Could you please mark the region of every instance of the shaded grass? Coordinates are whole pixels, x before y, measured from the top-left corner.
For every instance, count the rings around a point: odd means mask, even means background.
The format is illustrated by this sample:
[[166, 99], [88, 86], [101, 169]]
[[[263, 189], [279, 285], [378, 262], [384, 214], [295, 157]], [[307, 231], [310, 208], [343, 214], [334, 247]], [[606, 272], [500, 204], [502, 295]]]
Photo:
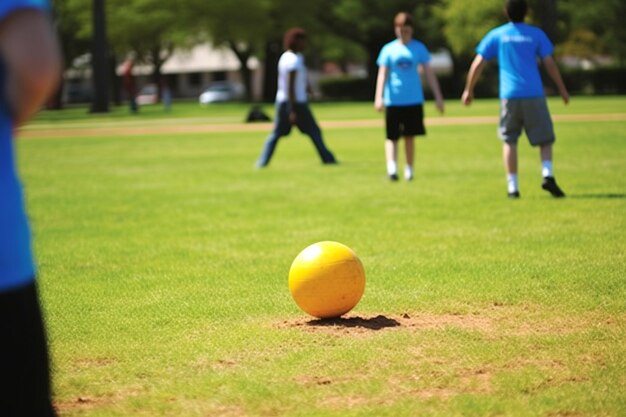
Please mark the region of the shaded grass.
[[[536, 150], [520, 146], [521, 200], [506, 200], [499, 146], [492, 126], [431, 126], [427, 139], [417, 142], [416, 180], [391, 185], [385, 180], [381, 133], [378, 129], [327, 129], [325, 138], [342, 163], [334, 168], [320, 165], [308, 140], [296, 133], [281, 143], [270, 168], [259, 172], [252, 168], [265, 136], [259, 132], [28, 140], [19, 144], [20, 160], [32, 218], [44, 305], [47, 314], [55, 369], [55, 398], [63, 415], [118, 416], [195, 415], [386, 416], [437, 415], [623, 415], [626, 403], [619, 387], [626, 382], [625, 252], [626, 152], [624, 122], [557, 123], [556, 173], [569, 198], [554, 201], [540, 189], [540, 168]], [[354, 333], [343, 327], [310, 330], [294, 324], [308, 320], [291, 300], [286, 283], [290, 263], [300, 250], [318, 240], [341, 241], [357, 251], [367, 271], [367, 291], [352, 315], [367, 317], [380, 314], [403, 323], [396, 328]], [[366, 107], [342, 105], [314, 107], [318, 117], [345, 112], [360, 119]], [[615, 107], [615, 98], [588, 103], [595, 108]], [[492, 109], [494, 101], [478, 102], [476, 107]], [[412, 325], [402, 319], [403, 314], [416, 320]]]

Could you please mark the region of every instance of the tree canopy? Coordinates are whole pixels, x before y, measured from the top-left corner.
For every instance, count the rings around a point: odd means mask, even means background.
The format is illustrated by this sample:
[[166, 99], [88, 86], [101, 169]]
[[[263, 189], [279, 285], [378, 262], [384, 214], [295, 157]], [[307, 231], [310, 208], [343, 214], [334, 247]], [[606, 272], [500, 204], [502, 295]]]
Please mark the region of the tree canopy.
[[[296, 2], [289, 0], [181, 0], [164, 2], [160, 0], [106, 0], [108, 45], [113, 60], [121, 60], [131, 50], [142, 61], [154, 64], [154, 77], [158, 78], [161, 66], [175, 47], [186, 47], [205, 41], [230, 47], [241, 62], [243, 80], [250, 76], [246, 72], [249, 58], [271, 59], [272, 45], [278, 45], [284, 31], [290, 26], [301, 26], [308, 30], [311, 46], [318, 62], [329, 59], [340, 62], [350, 59], [364, 61], [371, 75], [375, 70], [375, 60], [380, 47], [394, 37], [392, 24], [393, 16], [400, 11], [407, 11], [414, 14], [416, 22], [415, 36], [425, 42], [431, 50], [446, 46], [458, 62], [466, 62], [473, 54], [475, 46], [488, 30], [506, 21], [503, 12], [504, 0], [424, 0], [417, 2], [413, 0], [304, 0]], [[584, 0], [529, 0], [529, 22], [542, 26], [557, 45], [557, 53], [589, 58], [600, 53], [616, 58], [621, 63], [626, 62], [626, 28], [620, 20], [626, 11], [626, 3], [622, 0], [598, 0], [591, 2]], [[53, 4], [55, 18], [68, 63], [91, 50], [92, 0], [55, 0]]]

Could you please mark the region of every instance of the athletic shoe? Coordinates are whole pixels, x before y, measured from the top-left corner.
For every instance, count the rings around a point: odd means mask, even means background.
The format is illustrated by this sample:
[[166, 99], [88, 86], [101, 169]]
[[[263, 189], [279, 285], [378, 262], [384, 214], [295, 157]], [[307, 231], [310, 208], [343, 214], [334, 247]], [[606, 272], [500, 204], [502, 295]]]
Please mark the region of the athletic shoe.
[[513, 192], [509, 192], [508, 194], [508, 198], [515, 199], [520, 198], [521, 195], [520, 195], [519, 191], [515, 191]]
[[552, 196], [556, 198], [560, 198], [565, 197], [565, 196], [564, 192], [560, 189], [556, 182], [554, 177], [544, 177], [542, 185], [542, 189], [543, 189], [551, 193]]
[[397, 174], [389, 174], [388, 176], [390, 181], [395, 182], [399, 180], [399, 178]]
[[413, 174], [407, 175], [405, 173], [405, 180], [408, 181], [412, 181], [413, 179]]

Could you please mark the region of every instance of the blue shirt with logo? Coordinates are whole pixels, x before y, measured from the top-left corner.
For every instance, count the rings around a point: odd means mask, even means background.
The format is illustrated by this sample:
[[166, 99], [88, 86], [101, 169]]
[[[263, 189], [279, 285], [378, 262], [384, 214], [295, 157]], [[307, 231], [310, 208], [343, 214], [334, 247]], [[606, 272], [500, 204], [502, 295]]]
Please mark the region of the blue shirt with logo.
[[[5, 102], [0, 102], [0, 291], [7, 291], [28, 284], [34, 279], [35, 271], [31, 248], [31, 241], [29, 228], [24, 206], [24, 201], [21, 185], [17, 176], [13, 135], [13, 124]], [[24, 8], [35, 8], [47, 10], [48, 6], [47, 0], [0, 0], [0, 23], [16, 10]], [[0, 82], [2, 86], [0, 90], [0, 100], [5, 100], [6, 70], [4, 64], [0, 63]]]
[[424, 97], [421, 79], [418, 72], [418, 66], [430, 62], [430, 55], [425, 45], [421, 42], [413, 39], [406, 45], [397, 39], [384, 45], [379, 54], [377, 61], [378, 67], [386, 67], [388, 71], [388, 75], [384, 86], [383, 99], [385, 106], [407, 106], [421, 104], [424, 102]]
[[511, 22], [491, 30], [476, 47], [476, 53], [480, 55], [487, 60], [497, 58], [499, 65], [499, 73], [500, 77], [499, 84], [500, 98], [504, 99], [519, 98], [535, 98], [544, 96], [543, 85], [536, 60], [545, 58], [553, 53], [554, 48], [547, 36], [541, 29], [524, 23], [515, 23]]

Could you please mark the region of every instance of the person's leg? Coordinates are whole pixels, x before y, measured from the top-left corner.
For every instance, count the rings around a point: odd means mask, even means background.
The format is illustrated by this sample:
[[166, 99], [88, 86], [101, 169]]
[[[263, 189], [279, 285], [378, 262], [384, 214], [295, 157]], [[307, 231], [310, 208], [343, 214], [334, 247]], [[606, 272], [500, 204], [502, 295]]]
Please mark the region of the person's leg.
[[297, 122], [297, 126], [301, 132], [308, 135], [311, 139], [321, 159], [324, 164], [333, 164], [338, 163], [330, 150], [326, 146], [324, 142], [321, 130], [307, 104], [303, 103], [296, 104]]
[[394, 106], [390, 106], [385, 109], [386, 139], [384, 144], [385, 152], [386, 169], [388, 177], [391, 181], [398, 181], [398, 169], [397, 165], [398, 153], [398, 141], [401, 135], [401, 125], [400, 118], [402, 109]]
[[398, 155], [397, 146], [398, 140], [385, 139], [385, 155], [387, 171], [388, 177], [393, 181], [398, 181], [397, 166], [397, 153]]
[[503, 142], [503, 158], [507, 179], [507, 189], [509, 197], [515, 198], [519, 196], [518, 173], [518, 165], [517, 144], [515, 143]]
[[405, 171], [404, 175], [406, 180], [413, 180], [414, 152], [414, 136], [408, 135], [404, 137], [405, 147], [405, 152], [406, 162]]
[[278, 103], [276, 107], [275, 124], [272, 133], [267, 137], [261, 154], [256, 163], [256, 168], [261, 168], [267, 166], [271, 159], [280, 138], [289, 134], [291, 129], [291, 125], [289, 121], [289, 117], [287, 111], [287, 103]]
[[542, 169], [542, 189], [546, 190], [554, 197], [560, 198], [565, 196], [564, 192], [558, 186], [554, 177], [553, 168], [553, 144], [555, 141], [555, 134], [552, 121], [549, 112], [545, 98], [539, 98], [524, 100], [524, 109], [525, 129], [529, 140], [532, 146], [539, 146]]
[[500, 121], [498, 130], [498, 134], [503, 143], [503, 160], [506, 174], [507, 184], [507, 190], [509, 198], [520, 198], [518, 179], [518, 158], [517, 147], [518, 139], [521, 134], [523, 126], [523, 119], [522, 104], [520, 100], [501, 100], [500, 107]]
[[48, 417], [56, 416], [51, 401], [50, 375], [46, 336], [35, 283], [33, 282], [25, 287], [0, 294], [0, 357], [0, 415], [4, 416], [25, 417], [35, 416]]
[[540, 146], [540, 156], [542, 163], [542, 177], [553, 177], [552, 156], [552, 143], [546, 144]]
[[565, 197], [565, 194], [557, 184], [554, 176], [552, 162], [552, 143], [540, 145], [540, 155], [542, 163], [542, 174], [543, 178], [542, 185], [542, 189], [550, 192], [553, 197], [558, 198]]
[[405, 144], [405, 151], [406, 163], [404, 175], [405, 179], [409, 181], [413, 179], [414, 155], [415, 151], [415, 136], [422, 136], [426, 134], [426, 132], [423, 120], [424, 116], [423, 109], [423, 105], [414, 105], [414, 106], [401, 107], [401, 123], [403, 127], [403, 133]]

